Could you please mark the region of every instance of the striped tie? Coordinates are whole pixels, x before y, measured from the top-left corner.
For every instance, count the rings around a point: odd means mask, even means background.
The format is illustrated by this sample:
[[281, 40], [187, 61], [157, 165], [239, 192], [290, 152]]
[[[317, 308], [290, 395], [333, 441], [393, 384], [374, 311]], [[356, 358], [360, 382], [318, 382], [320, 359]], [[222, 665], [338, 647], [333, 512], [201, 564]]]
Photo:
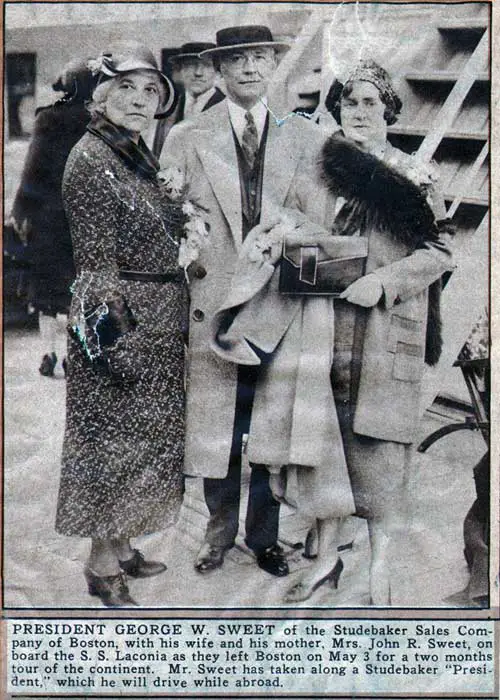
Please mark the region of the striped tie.
[[250, 112], [246, 112], [245, 116], [246, 124], [242, 136], [241, 145], [249, 166], [252, 169], [256, 158], [259, 145], [259, 141], [258, 134], [254, 119]]

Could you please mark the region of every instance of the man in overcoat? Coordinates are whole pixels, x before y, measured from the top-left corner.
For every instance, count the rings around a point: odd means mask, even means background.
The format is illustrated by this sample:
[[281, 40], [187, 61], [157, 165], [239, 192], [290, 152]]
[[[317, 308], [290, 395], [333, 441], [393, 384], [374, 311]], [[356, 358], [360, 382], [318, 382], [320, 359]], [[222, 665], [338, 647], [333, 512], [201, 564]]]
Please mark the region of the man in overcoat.
[[[186, 474], [204, 477], [204, 493], [210, 515], [203, 544], [194, 566], [202, 574], [222, 565], [225, 553], [233, 545], [237, 534], [240, 493], [242, 438], [248, 433], [257, 368], [229, 365], [210, 350], [210, 321], [227, 294], [239, 251], [247, 234], [255, 225], [273, 218], [280, 207], [287, 206], [295, 181], [324, 141], [321, 130], [300, 116], [278, 122], [268, 110], [266, 92], [280, 53], [289, 47], [274, 40], [269, 29], [260, 25], [225, 28], [217, 33], [217, 47], [202, 55], [211, 56], [223, 79], [227, 99], [194, 119], [183, 122], [170, 131], [160, 160], [163, 169], [172, 165], [181, 169], [189, 197], [207, 209], [210, 228], [208, 244], [201, 252], [191, 286], [191, 301], [189, 346], [185, 470]], [[282, 576], [288, 574], [288, 565], [277, 542], [279, 509], [269, 487], [269, 474], [265, 466], [253, 464], [246, 521], [246, 543], [254, 551], [259, 566], [273, 575]]]

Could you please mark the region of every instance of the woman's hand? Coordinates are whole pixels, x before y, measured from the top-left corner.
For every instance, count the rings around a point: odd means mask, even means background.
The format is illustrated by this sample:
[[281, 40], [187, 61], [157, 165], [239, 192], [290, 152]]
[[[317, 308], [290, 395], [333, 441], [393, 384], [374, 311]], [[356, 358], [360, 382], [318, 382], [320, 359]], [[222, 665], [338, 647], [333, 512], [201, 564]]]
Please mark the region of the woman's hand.
[[379, 302], [383, 294], [383, 286], [379, 279], [373, 273], [360, 278], [348, 286], [346, 290], [340, 294], [340, 298], [346, 300], [351, 303], [364, 307], [373, 307]]

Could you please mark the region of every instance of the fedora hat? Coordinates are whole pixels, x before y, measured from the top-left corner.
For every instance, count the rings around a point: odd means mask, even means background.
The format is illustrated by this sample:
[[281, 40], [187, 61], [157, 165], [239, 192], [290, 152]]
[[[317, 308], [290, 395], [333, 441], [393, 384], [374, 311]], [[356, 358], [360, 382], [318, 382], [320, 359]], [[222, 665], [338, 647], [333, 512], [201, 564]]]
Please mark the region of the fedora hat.
[[165, 98], [159, 112], [155, 113], [155, 118], [161, 118], [167, 114], [173, 105], [175, 95], [173, 86], [169, 78], [160, 71], [156, 60], [152, 52], [144, 45], [134, 41], [128, 42], [124, 41], [111, 44], [95, 59], [89, 60], [87, 64], [93, 75], [98, 77], [98, 83], [116, 77], [121, 74], [137, 70], [146, 70], [153, 71], [157, 74], [165, 88], [166, 93]]
[[185, 59], [200, 58], [201, 53], [215, 48], [215, 44], [210, 42], [189, 42], [182, 45], [179, 53], [172, 56], [167, 60], [172, 64], [180, 63]]
[[282, 52], [290, 49], [289, 44], [282, 42], [275, 41], [269, 28], [262, 25], [248, 25], [244, 26], [231, 27], [220, 30], [216, 33], [216, 47], [202, 52], [201, 56], [219, 55], [225, 52], [240, 49], [260, 47], [271, 47], [278, 51]]

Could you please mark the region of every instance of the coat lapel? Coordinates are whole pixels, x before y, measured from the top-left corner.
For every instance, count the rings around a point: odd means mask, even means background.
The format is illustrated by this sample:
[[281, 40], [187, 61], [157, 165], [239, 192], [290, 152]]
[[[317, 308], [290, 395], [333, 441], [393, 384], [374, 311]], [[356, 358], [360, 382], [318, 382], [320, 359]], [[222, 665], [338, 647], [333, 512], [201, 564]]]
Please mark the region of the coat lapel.
[[303, 145], [295, 136], [297, 131], [291, 120], [287, 120], [278, 126], [274, 116], [269, 112], [269, 123], [268, 138], [266, 146], [264, 170], [261, 216], [262, 221], [273, 216], [276, 211], [276, 206], [281, 207], [284, 203], [302, 153]]
[[240, 183], [236, 151], [226, 103], [222, 102], [209, 110], [203, 122], [203, 128], [198, 128], [195, 132], [195, 147], [205, 172], [219, 204], [228, 222], [237, 249], [241, 248], [242, 238], [242, 217]]

